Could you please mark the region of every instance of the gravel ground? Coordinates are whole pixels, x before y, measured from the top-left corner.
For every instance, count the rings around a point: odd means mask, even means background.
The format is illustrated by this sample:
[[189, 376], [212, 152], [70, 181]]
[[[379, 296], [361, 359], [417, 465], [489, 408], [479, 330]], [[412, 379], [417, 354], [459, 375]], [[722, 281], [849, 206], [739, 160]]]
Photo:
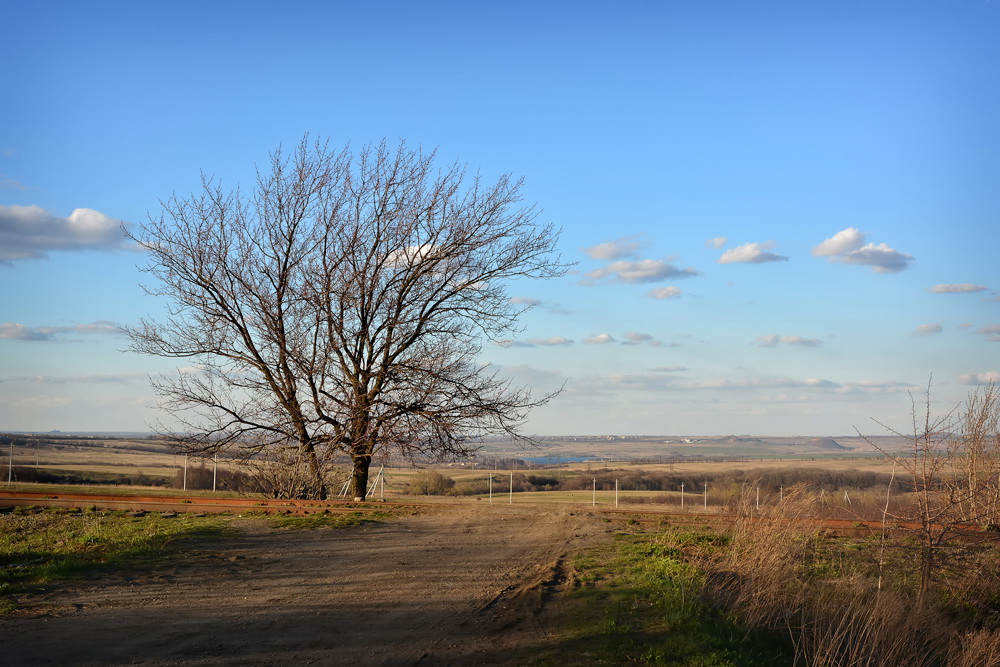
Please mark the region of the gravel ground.
[[572, 575], [565, 558], [576, 550], [608, 535], [610, 527], [582, 510], [480, 504], [444, 506], [414, 516], [348, 530], [293, 530], [276, 528], [264, 520], [241, 520], [238, 536], [221, 541], [189, 543], [182, 563], [150, 572], [121, 573], [31, 598], [17, 615], [0, 618], [0, 665], [266, 665], [291, 664], [430, 665], [521, 665], [552, 639], [553, 620], [559, 615], [558, 591], [571, 583]]

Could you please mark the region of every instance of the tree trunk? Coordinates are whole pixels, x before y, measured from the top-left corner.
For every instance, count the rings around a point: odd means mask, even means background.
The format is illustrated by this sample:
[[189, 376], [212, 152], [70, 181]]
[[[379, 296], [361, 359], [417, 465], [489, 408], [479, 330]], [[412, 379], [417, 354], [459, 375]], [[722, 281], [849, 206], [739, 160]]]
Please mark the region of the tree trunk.
[[362, 453], [354, 453], [352, 456], [353, 463], [352, 480], [352, 485], [353, 497], [366, 501], [370, 466], [372, 457], [368, 454]]
[[933, 575], [935, 550], [934, 546], [928, 543], [924, 545], [921, 555], [921, 560], [920, 577], [917, 594], [916, 609], [923, 609], [929, 592]]

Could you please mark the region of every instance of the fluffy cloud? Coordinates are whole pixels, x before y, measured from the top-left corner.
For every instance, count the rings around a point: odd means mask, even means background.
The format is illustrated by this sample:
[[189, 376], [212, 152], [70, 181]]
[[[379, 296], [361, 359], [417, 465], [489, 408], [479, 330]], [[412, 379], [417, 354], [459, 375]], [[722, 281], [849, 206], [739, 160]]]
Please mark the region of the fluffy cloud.
[[541, 305], [541, 301], [537, 299], [526, 297], [512, 297], [508, 300], [511, 304], [523, 306], [528, 307], [533, 307]]
[[681, 289], [673, 286], [667, 286], [665, 287], [658, 287], [653, 289], [647, 293], [648, 297], [656, 299], [667, 299], [676, 298], [681, 295]]
[[943, 326], [939, 323], [929, 323], [918, 326], [913, 333], [919, 335], [927, 335], [941, 333], [943, 330]]
[[124, 235], [120, 227], [120, 222], [96, 210], [81, 208], [75, 209], [69, 217], [63, 218], [51, 214], [36, 206], [16, 206], [0, 206], [0, 262], [9, 262], [13, 260], [45, 258], [50, 251], [100, 250], [137, 249]]
[[868, 266], [872, 266], [875, 273], [895, 273], [906, 269], [914, 257], [897, 251], [886, 244], [865, 243], [866, 236], [856, 228], [846, 228], [813, 248], [812, 252], [813, 256], [826, 256], [831, 261]]
[[822, 341], [818, 339], [806, 338], [798, 335], [786, 336], [781, 336], [777, 334], [772, 334], [759, 337], [755, 340], [755, 344], [760, 347], [775, 347], [781, 344], [808, 347], [817, 347], [821, 345]]
[[980, 385], [996, 383], [1000, 383], [1000, 372], [994, 371], [987, 372], [964, 374], [960, 376], [959, 383], [966, 385]]
[[17, 323], [0, 323], [0, 339], [32, 341], [52, 341], [60, 334], [70, 333], [93, 334], [121, 334], [121, 328], [115, 324], [104, 320], [92, 323], [69, 326], [52, 326], [30, 327]]
[[863, 247], [845, 255], [838, 257], [836, 261], [867, 266], [872, 266], [875, 273], [893, 273], [902, 271], [908, 267], [909, 262], [913, 260], [913, 256], [896, 251], [884, 243], [876, 244], [869, 243]]
[[769, 251], [774, 245], [773, 241], [767, 241], [762, 243], [747, 243], [728, 250], [717, 260], [719, 264], [728, 263], [749, 263], [756, 264], [780, 261], [787, 261], [788, 257], [775, 254]]
[[681, 269], [666, 261], [660, 260], [645, 259], [633, 261], [624, 260], [612, 262], [606, 266], [586, 273], [586, 278], [579, 284], [590, 285], [605, 280], [614, 283], [639, 284], [671, 279], [687, 278], [698, 275], [697, 271], [692, 268]]
[[606, 333], [602, 333], [594, 336], [589, 337], [583, 340], [583, 343], [588, 344], [603, 344], [615, 342], [615, 339], [611, 335]]
[[989, 288], [982, 286], [969, 283], [963, 283], [961, 284], [937, 284], [928, 289], [930, 292], [939, 294], [950, 293], [974, 293], [988, 290]]
[[721, 249], [727, 242], [727, 237], [716, 237], [705, 242], [706, 247], [711, 247], [717, 249]]
[[594, 246], [579, 249], [593, 259], [600, 260], [611, 261], [629, 257], [634, 257], [637, 251], [643, 247], [644, 243], [637, 241], [635, 236], [630, 236], [598, 244]]
[[835, 256], [845, 254], [861, 248], [865, 242], [865, 235], [855, 228], [851, 227], [841, 231], [813, 248], [812, 253], [815, 256]]

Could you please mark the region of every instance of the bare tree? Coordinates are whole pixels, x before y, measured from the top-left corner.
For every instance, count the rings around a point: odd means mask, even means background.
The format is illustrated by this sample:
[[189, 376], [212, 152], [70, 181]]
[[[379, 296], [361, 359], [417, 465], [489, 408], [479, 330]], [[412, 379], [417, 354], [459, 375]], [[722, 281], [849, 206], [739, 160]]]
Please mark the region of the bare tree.
[[979, 523], [994, 530], [1000, 528], [1000, 391], [994, 382], [974, 390], [968, 397], [965, 410], [960, 417], [963, 455], [958, 462], [959, 478], [968, 490], [968, 496], [962, 509], [967, 521]]
[[920, 562], [916, 605], [921, 608], [925, 604], [934, 577], [949, 561], [965, 555], [978, 543], [992, 541], [992, 536], [979, 534], [978, 527], [993, 525], [1000, 488], [1000, 471], [997, 427], [1000, 416], [1000, 399], [993, 384], [969, 394], [965, 411], [956, 415], [957, 407], [941, 417], [932, 414], [929, 383], [923, 410], [918, 410], [914, 401], [912, 413], [912, 434], [904, 434], [876, 421], [892, 434], [907, 439], [900, 451], [890, 451], [870, 439], [865, 439], [893, 462], [904, 474], [914, 506], [910, 512], [890, 512], [887, 499], [886, 515], [914, 526], [908, 531], [915, 540]]
[[533, 398], [527, 387], [516, 387], [478, 360], [483, 339], [498, 340], [514, 332], [522, 309], [507, 297], [510, 280], [559, 276], [568, 269], [555, 253], [558, 230], [538, 223], [536, 207], [522, 205], [521, 181], [506, 175], [489, 184], [460, 165], [435, 167], [435, 154], [383, 143], [355, 152], [304, 139], [290, 157], [277, 150], [259, 173], [253, 192], [227, 191], [207, 177], [199, 193], [164, 201], [162, 214], [141, 226], [132, 237], [148, 251], [146, 271], [156, 279], [146, 292], [167, 299], [169, 315], [128, 329], [133, 351], [194, 361], [185, 372], [153, 381], [163, 407], [177, 420], [171, 430], [186, 451], [240, 450], [256, 457], [279, 451], [308, 471], [296, 495], [327, 497], [324, 469], [333, 453], [347, 453], [353, 464], [352, 493], [364, 499], [372, 457], [381, 452], [464, 455], [474, 450], [475, 436], [503, 433], [518, 438], [528, 411], [553, 397]]

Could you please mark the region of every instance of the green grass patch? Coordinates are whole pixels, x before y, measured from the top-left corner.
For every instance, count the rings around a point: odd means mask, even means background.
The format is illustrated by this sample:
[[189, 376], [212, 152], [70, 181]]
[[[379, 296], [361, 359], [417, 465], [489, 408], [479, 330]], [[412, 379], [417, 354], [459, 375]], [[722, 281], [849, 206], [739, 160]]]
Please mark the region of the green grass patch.
[[724, 548], [724, 540], [717, 535], [707, 532], [668, 529], [664, 532], [620, 534], [611, 542], [585, 552], [573, 561], [581, 583], [569, 596], [561, 643], [538, 660], [538, 664], [553, 665], [565, 663], [675, 665], [689, 667], [773, 666], [790, 663], [775, 648], [715, 610], [703, 597], [704, 576], [684, 555], [692, 550], [703, 552]]
[[157, 514], [133, 516], [123, 512], [74, 511], [55, 509], [35, 512], [19, 508], [14, 513], [0, 516], [0, 614], [17, 606], [13, 596], [44, 586], [67, 580], [82, 578], [101, 568], [144, 566], [158, 563], [176, 552], [176, 541], [186, 538], [219, 537], [226, 531], [227, 517], [216, 516], [198, 517], [180, 515], [170, 518]]

